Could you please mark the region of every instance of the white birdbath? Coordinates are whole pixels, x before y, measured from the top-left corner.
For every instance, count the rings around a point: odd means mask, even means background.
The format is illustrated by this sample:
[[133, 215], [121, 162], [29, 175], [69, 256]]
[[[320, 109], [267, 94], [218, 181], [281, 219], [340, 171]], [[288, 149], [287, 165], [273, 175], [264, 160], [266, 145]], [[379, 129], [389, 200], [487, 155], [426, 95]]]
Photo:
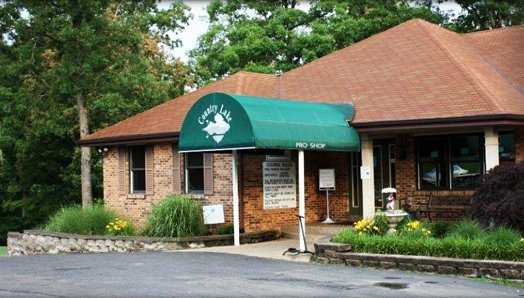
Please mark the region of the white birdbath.
[[388, 233], [395, 233], [398, 223], [402, 221], [408, 214], [402, 210], [397, 208], [396, 203], [396, 198], [395, 196], [396, 192], [396, 188], [389, 187], [382, 189], [382, 194], [388, 194], [386, 208], [387, 209], [384, 213], [387, 218], [389, 228]]

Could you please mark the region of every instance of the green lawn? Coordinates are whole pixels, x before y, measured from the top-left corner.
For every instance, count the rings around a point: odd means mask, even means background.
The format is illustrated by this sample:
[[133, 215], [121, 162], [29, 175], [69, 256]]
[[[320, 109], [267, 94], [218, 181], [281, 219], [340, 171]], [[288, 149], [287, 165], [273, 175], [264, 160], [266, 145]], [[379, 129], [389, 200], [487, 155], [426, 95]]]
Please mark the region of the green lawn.
[[7, 248], [4, 246], [0, 246], [0, 256], [5, 256], [7, 253]]

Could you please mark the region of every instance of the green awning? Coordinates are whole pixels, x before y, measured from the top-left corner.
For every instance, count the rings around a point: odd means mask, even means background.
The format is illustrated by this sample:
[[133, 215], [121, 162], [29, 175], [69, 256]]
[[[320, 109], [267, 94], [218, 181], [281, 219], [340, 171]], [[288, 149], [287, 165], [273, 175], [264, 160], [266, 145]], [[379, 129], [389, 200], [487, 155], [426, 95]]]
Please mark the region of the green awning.
[[274, 99], [261, 97], [234, 95], [222, 93], [211, 93], [200, 98], [191, 108], [184, 119], [179, 140], [179, 150], [183, 152], [198, 151], [210, 151], [240, 149], [278, 149], [332, 151], [360, 151], [360, 142], [358, 134], [349, 124], [354, 114], [353, 106], [348, 104], [336, 104], [314, 103], [302, 101]]

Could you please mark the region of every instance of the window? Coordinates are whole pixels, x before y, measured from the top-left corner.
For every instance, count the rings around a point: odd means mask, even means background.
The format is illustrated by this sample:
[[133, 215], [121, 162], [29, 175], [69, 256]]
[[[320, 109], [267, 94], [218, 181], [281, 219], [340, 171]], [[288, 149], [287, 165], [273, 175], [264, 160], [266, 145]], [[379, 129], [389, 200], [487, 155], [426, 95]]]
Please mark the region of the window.
[[477, 135], [470, 135], [468, 136], [454, 136], [450, 138], [451, 157], [450, 170], [450, 174], [452, 178], [451, 185], [452, 188], [472, 189], [478, 187], [480, 183], [480, 179], [484, 168], [481, 157], [481, 137]]
[[203, 157], [203, 153], [188, 153], [185, 160], [186, 186], [186, 193], [204, 193], [204, 172]]
[[515, 148], [514, 133], [512, 132], [502, 132], [500, 133], [499, 134], [499, 157], [501, 161], [513, 161], [515, 158]]
[[129, 153], [130, 185], [130, 193], [144, 193], [145, 191], [145, 148], [146, 147], [142, 146], [129, 147]]
[[417, 139], [418, 165], [418, 181], [419, 189], [431, 190], [446, 189], [474, 189], [479, 185], [481, 176], [484, 170], [482, 148], [482, 143], [483, 139], [481, 135], [453, 135], [455, 136], [433, 137], [423, 137]]

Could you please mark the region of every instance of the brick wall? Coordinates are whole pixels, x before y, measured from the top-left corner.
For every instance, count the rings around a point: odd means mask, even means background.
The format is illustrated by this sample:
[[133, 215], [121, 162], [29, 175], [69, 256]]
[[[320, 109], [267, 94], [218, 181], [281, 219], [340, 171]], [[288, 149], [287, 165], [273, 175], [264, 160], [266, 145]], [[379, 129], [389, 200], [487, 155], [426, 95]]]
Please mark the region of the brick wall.
[[[139, 226], [144, 226], [153, 204], [157, 203], [168, 195], [173, 193], [173, 157], [172, 144], [168, 143], [154, 145], [153, 195], [131, 195], [128, 191], [122, 192], [119, 187], [119, 158], [118, 147], [112, 147], [104, 154], [104, 197], [106, 205], [132, 221]], [[318, 192], [318, 168], [335, 168], [336, 176], [337, 190], [330, 193], [330, 203], [331, 217], [337, 222], [347, 222], [349, 210], [349, 197], [348, 193], [349, 181], [348, 172], [349, 162], [347, 153], [306, 152], [305, 156], [306, 162], [305, 176], [306, 190], [306, 217], [308, 222], [315, 222], [324, 220], [326, 215], [326, 207], [325, 192]], [[263, 210], [262, 163], [265, 159], [265, 154], [256, 155], [249, 153], [241, 153], [240, 158], [239, 181], [241, 201], [240, 207], [241, 221], [241, 228], [248, 232], [271, 229], [279, 229], [283, 225], [294, 224], [298, 221], [295, 215], [299, 212], [296, 208]], [[213, 195], [199, 196], [194, 197], [204, 204], [223, 204], [226, 223], [232, 223], [232, 207], [231, 154], [225, 153], [215, 153], [213, 160]], [[127, 157], [124, 164], [125, 168], [124, 190], [129, 190], [129, 167]], [[181, 157], [180, 176], [182, 189], [184, 184], [184, 159]], [[293, 159], [297, 165], [296, 152]], [[217, 228], [210, 225], [210, 229]]]
[[[337, 190], [330, 193], [330, 203], [331, 217], [338, 222], [347, 222], [349, 214], [349, 198], [348, 194], [349, 180], [348, 174], [349, 164], [347, 153], [321, 152], [305, 152], [305, 176], [306, 222], [316, 222], [324, 220], [326, 215], [326, 205], [325, 192], [318, 192], [318, 168], [335, 168]], [[241, 190], [243, 215], [243, 226], [246, 231], [252, 231], [270, 229], [278, 229], [282, 226], [296, 224], [297, 220], [298, 208], [270, 209], [263, 209], [263, 193], [262, 164], [266, 156], [262, 153], [257, 155], [245, 152], [241, 157], [242, 186]], [[298, 165], [295, 152], [292, 159], [297, 167]], [[298, 183], [297, 185], [297, 198], [298, 196]]]
[[[104, 156], [103, 165], [103, 175], [104, 197], [106, 206], [115, 210], [120, 214], [133, 221], [136, 225], [140, 226], [144, 225], [152, 209], [152, 205], [157, 203], [168, 195], [173, 193], [173, 148], [171, 143], [162, 143], [153, 145], [154, 158], [153, 167], [153, 194], [139, 195], [129, 194], [129, 163], [127, 157], [124, 163], [124, 171], [125, 175], [124, 179], [120, 182], [119, 147], [110, 147]], [[202, 197], [194, 197], [204, 204], [223, 203], [224, 207], [226, 222], [231, 222], [232, 212], [231, 198], [232, 194], [231, 183], [231, 154], [215, 154], [213, 160], [213, 190], [213, 194]], [[183, 158], [181, 158], [180, 177], [182, 184], [182, 189], [184, 184], [184, 175]], [[120, 190], [120, 183], [126, 183], [122, 188], [125, 191]]]

